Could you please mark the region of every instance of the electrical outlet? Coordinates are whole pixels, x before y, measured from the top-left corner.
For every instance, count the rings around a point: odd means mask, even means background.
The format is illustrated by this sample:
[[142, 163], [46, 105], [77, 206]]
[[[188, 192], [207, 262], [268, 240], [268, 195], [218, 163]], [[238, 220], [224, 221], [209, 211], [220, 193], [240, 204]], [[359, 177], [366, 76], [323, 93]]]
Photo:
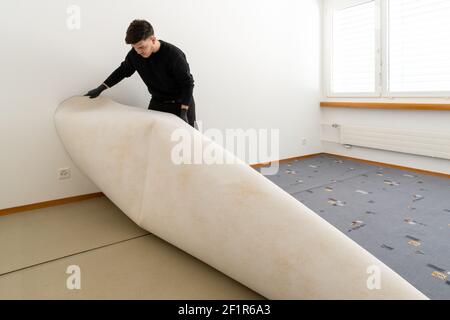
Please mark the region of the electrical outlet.
[[306, 146], [307, 144], [307, 138], [305, 137], [304, 136], [301, 140], [302, 146]]
[[58, 179], [69, 179], [71, 176], [71, 172], [70, 168], [61, 168], [59, 169], [58, 170]]

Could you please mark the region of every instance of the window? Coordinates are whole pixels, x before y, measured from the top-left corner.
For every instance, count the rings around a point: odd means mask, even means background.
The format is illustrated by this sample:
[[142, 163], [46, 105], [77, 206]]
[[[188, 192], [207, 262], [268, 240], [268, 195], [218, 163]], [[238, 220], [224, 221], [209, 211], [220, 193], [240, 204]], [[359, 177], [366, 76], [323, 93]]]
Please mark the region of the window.
[[389, 92], [441, 92], [450, 91], [450, 0], [395, 0], [389, 2]]
[[397, 96], [416, 97], [450, 97], [450, 0], [326, 0], [326, 19], [325, 50], [327, 58], [327, 70], [328, 96], [337, 96], [356, 97], [360, 96], [375, 97], [393, 97]]
[[376, 87], [375, 76], [376, 70], [375, 49], [375, 2], [370, 2], [334, 11], [333, 15], [332, 56], [332, 91], [335, 93], [376, 93]]

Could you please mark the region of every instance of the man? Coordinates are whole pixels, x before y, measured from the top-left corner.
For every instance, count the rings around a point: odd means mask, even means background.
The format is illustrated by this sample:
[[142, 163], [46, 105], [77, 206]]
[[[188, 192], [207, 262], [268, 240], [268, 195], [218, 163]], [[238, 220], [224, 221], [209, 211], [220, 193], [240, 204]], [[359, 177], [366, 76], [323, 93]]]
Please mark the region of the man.
[[189, 65], [183, 52], [175, 46], [162, 40], [159, 40], [155, 37], [153, 28], [150, 23], [144, 20], [134, 20], [128, 27], [125, 40], [126, 44], [131, 44], [132, 48], [128, 53], [125, 59], [117, 69], [98, 87], [90, 91], [85, 95], [91, 98], [95, 98], [100, 95], [102, 91], [115, 85], [126, 77], [130, 77], [136, 70], [147, 86], [149, 91], [152, 96], [148, 109], [172, 113], [176, 115], [194, 127], [196, 118], [195, 113], [195, 104], [193, 96], [194, 80], [190, 72]]

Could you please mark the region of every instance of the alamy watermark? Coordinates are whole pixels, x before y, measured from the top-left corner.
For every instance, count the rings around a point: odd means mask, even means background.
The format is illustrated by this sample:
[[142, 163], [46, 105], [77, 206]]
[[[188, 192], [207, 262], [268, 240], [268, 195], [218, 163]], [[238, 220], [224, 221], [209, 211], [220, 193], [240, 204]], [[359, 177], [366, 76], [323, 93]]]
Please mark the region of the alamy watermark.
[[381, 270], [379, 266], [375, 265], [371, 265], [366, 269], [366, 273], [371, 275], [368, 278], [366, 282], [367, 288], [370, 290], [380, 290], [381, 288]]
[[70, 274], [70, 275], [66, 280], [66, 285], [67, 289], [72, 290], [76, 289], [79, 290], [81, 289], [81, 270], [79, 266], [77, 265], [69, 265], [66, 270], [66, 274]]
[[174, 130], [171, 135], [171, 141], [178, 142], [173, 147], [171, 153], [171, 159], [174, 164], [233, 164], [243, 161], [249, 163], [270, 163], [270, 166], [265, 166], [261, 167], [261, 173], [265, 175], [272, 175], [277, 173], [279, 168], [278, 158], [279, 160], [280, 138], [279, 129], [243, 129], [239, 128], [235, 129], [226, 129], [224, 133], [221, 130], [213, 128], [203, 131], [201, 122], [197, 122], [199, 132], [180, 128]]
[[81, 8], [77, 5], [71, 5], [67, 7], [66, 12], [68, 16], [66, 20], [66, 25], [69, 30], [79, 30], [81, 27]]

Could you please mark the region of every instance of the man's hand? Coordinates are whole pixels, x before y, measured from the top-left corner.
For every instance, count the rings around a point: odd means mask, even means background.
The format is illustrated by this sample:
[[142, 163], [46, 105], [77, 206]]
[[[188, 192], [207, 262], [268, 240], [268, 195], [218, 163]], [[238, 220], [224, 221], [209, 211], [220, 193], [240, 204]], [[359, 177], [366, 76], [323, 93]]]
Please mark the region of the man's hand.
[[186, 123], [190, 123], [188, 122], [187, 113], [189, 106], [185, 105], [181, 105], [181, 107], [180, 118], [186, 122]]
[[94, 89], [89, 91], [85, 96], [89, 96], [90, 99], [95, 98], [99, 96], [107, 87], [103, 82], [100, 86]]

